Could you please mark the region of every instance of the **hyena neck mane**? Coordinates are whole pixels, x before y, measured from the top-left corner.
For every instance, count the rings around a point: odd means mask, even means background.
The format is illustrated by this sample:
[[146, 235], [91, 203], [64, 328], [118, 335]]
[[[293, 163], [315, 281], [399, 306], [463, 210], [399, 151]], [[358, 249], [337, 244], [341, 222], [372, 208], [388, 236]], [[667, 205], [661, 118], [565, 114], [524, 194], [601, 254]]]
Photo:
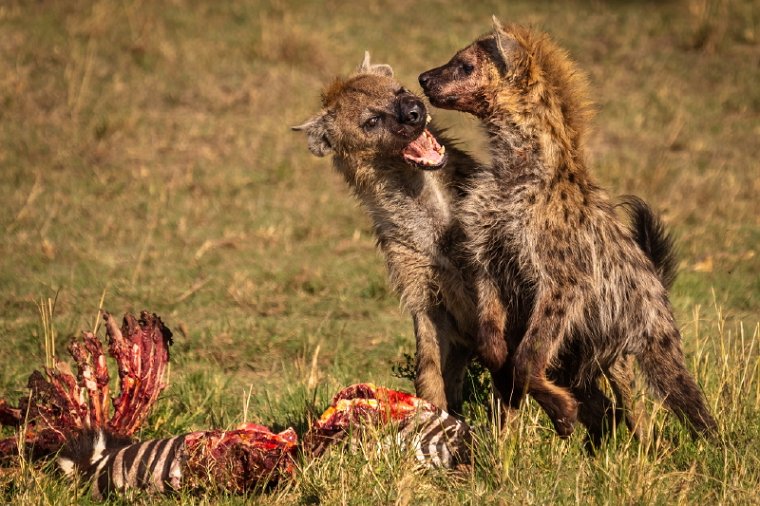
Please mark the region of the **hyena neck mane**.
[[572, 173], [580, 180], [586, 180], [584, 146], [585, 138], [593, 113], [593, 106], [589, 96], [587, 78], [570, 58], [566, 51], [559, 47], [545, 34], [517, 26], [510, 26], [504, 30], [507, 39], [516, 42], [515, 60], [510, 62], [514, 70], [501, 77], [491, 97], [492, 105], [485, 122], [491, 141], [494, 163], [519, 175], [532, 175], [548, 182], [564, 173]]
[[414, 203], [418, 211], [424, 211], [432, 215], [440, 216], [443, 211], [447, 213], [450, 206], [453, 171], [446, 168], [433, 172], [427, 172], [409, 166], [403, 160], [390, 157], [363, 158], [359, 157], [343, 157], [335, 155], [333, 163], [360, 201], [375, 214], [387, 211], [389, 215], [398, 214], [399, 205]]

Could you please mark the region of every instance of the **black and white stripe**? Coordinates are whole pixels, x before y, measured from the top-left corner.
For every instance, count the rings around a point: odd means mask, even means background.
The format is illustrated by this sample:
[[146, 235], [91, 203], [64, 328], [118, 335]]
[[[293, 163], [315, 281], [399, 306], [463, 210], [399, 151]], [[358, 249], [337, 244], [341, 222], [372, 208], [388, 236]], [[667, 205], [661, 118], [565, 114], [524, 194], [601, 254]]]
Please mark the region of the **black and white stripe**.
[[185, 436], [181, 435], [172, 438], [152, 440], [131, 444], [101, 431], [86, 433], [73, 440], [59, 453], [58, 464], [68, 476], [77, 471], [85, 481], [90, 481], [93, 499], [102, 500], [114, 491], [121, 491], [132, 488], [150, 489], [161, 492], [179, 488], [182, 477], [182, 466], [186, 457], [184, 450]]
[[429, 466], [450, 468], [460, 464], [468, 463], [471, 443], [471, 435], [469, 427], [466, 423], [441, 410], [434, 411], [422, 411], [404, 425], [399, 434], [401, 441], [405, 442], [413, 449], [416, 459], [422, 464]]

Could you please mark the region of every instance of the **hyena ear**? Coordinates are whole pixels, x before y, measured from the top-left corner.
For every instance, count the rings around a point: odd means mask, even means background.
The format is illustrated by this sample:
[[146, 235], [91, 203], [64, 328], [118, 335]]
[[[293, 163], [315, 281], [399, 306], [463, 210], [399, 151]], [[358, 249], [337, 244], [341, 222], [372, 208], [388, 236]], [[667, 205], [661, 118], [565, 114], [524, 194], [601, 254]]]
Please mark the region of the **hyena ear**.
[[385, 64], [370, 64], [370, 55], [369, 51], [365, 51], [364, 58], [361, 64], [356, 68], [356, 73], [363, 74], [375, 74], [389, 77], [393, 77], [393, 70], [389, 65]]
[[323, 157], [333, 152], [333, 147], [328, 135], [327, 123], [328, 119], [327, 113], [322, 111], [305, 122], [301, 125], [290, 127], [295, 131], [305, 131], [307, 135], [308, 149], [316, 156]]
[[500, 21], [496, 16], [497, 15], [492, 15], [493, 31], [499, 55], [505, 60], [506, 56], [503, 42], [503, 38], [502, 34], [504, 30], [502, 25]]
[[497, 52], [497, 56], [504, 69], [508, 69], [522, 51], [522, 48], [518, 42], [511, 37], [505, 36], [505, 32], [503, 26], [499, 20], [495, 15], [492, 15], [493, 31]]

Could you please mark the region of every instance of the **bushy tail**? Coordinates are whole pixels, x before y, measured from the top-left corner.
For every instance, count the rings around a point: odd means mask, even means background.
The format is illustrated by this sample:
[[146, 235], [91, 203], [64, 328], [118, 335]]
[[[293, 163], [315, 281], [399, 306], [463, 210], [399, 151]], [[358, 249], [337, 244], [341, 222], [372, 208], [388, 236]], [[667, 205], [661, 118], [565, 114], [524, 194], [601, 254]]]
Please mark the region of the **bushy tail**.
[[[651, 388], [664, 403], [673, 412], [698, 435], [712, 437], [717, 436], [717, 425], [708, 408], [704, 397], [696, 381], [686, 368], [680, 346], [680, 337], [675, 329], [669, 337], [663, 340], [661, 336], [653, 337], [645, 346], [643, 351], [637, 356], [639, 364]], [[673, 239], [658, 216], [653, 212], [649, 205], [637, 196], [629, 195], [621, 197], [620, 204], [627, 209], [630, 219], [630, 229], [635, 241], [651, 260], [664, 287], [669, 290], [677, 275], [677, 259]]]
[[706, 404], [706, 400], [694, 378], [685, 367], [682, 354], [678, 348], [678, 336], [674, 335], [669, 341], [672, 345], [666, 346], [652, 342], [646, 344], [642, 353], [637, 356], [639, 364], [650, 386], [656, 395], [661, 398], [666, 406], [671, 410], [687, 425], [691, 428], [694, 434], [710, 438], [714, 438], [717, 434], [717, 425]]
[[645, 201], [635, 195], [627, 195], [620, 198], [620, 205], [627, 209], [631, 222], [629, 226], [635, 240], [639, 246], [651, 260], [661, 281], [668, 291], [677, 277], [677, 258], [673, 239], [658, 216], [653, 211]]

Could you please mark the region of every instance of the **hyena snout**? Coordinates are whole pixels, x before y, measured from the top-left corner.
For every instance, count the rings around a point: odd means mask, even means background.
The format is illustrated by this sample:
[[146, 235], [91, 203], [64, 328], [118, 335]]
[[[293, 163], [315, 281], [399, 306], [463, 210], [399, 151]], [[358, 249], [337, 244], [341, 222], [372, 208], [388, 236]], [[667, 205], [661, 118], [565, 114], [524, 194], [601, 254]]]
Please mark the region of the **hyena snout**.
[[432, 69], [422, 73], [418, 79], [422, 87], [422, 91], [424, 91], [426, 95], [433, 83], [435, 78], [434, 72], [439, 69]]
[[434, 69], [424, 72], [418, 76], [418, 80], [421, 86], [426, 93], [433, 81], [434, 73], [438, 69]]
[[452, 104], [456, 101], [458, 97], [447, 90], [450, 79], [447, 78], [445, 66], [432, 69], [420, 74], [418, 80], [425, 94], [434, 106], [444, 108], [451, 108]]
[[427, 114], [424, 104], [416, 97], [412, 95], [404, 95], [398, 102], [398, 120], [400, 124], [416, 127], [425, 121]]

